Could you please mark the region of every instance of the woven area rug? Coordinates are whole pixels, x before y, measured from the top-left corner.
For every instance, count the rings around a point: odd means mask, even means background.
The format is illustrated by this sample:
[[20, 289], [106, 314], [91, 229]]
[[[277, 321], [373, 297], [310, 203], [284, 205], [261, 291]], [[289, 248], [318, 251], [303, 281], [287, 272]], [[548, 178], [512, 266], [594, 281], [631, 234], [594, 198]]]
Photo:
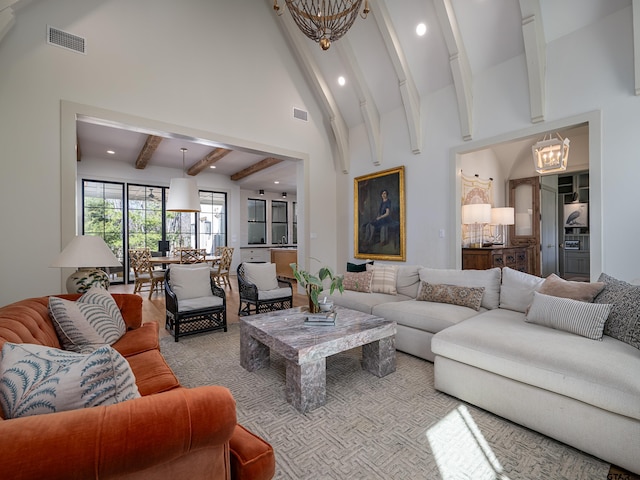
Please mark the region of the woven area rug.
[[182, 384], [187, 387], [215, 384], [228, 387], [236, 399], [238, 421], [271, 443], [276, 452], [276, 479], [385, 479], [436, 479], [448, 480], [519, 479], [536, 480], [585, 479], [606, 480], [610, 466], [598, 459], [437, 391], [433, 388], [433, 364], [398, 351], [396, 372], [380, 379], [361, 369], [359, 348], [327, 358], [327, 404], [303, 415], [287, 403], [285, 396], [285, 366], [282, 357], [272, 352], [270, 368], [248, 373], [239, 365], [239, 324], [231, 324], [227, 333], [219, 332], [181, 338], [179, 344], [166, 337], [161, 339], [161, 350]]

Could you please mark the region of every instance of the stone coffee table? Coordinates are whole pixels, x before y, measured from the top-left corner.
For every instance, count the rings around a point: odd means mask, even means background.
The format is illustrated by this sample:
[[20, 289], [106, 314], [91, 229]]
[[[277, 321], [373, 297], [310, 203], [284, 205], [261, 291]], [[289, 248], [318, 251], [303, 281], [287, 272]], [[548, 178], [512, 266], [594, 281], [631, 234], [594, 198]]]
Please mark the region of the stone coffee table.
[[305, 325], [304, 320], [306, 312], [299, 307], [240, 318], [240, 362], [242, 367], [249, 371], [253, 371], [270, 366], [270, 348], [283, 356], [286, 362], [286, 400], [302, 413], [307, 412], [326, 404], [326, 358], [331, 355], [357, 347], [362, 345], [362, 367], [376, 376], [382, 377], [396, 370], [395, 344], [396, 322], [342, 307], [336, 307], [336, 326], [315, 326]]

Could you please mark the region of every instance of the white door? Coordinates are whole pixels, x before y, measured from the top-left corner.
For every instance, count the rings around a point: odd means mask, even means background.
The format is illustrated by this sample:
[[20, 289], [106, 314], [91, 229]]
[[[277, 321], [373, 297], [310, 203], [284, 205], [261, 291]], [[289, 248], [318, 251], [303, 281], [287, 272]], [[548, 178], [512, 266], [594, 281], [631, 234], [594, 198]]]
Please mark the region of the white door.
[[542, 277], [546, 277], [553, 273], [559, 274], [558, 265], [558, 208], [557, 204], [558, 200], [558, 196], [557, 191], [548, 186], [543, 184], [541, 187], [541, 261], [542, 267], [541, 271]]

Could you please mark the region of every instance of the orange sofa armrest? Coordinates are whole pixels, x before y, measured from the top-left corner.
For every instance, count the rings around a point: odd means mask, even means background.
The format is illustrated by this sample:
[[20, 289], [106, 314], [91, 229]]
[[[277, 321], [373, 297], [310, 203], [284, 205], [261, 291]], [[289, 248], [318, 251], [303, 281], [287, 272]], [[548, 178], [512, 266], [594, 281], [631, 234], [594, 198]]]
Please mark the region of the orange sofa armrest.
[[99, 407], [0, 421], [0, 451], [2, 455], [2, 476], [16, 480], [46, 478], [50, 480], [61, 479], [111, 478], [139, 471], [169, 462], [200, 448], [227, 444], [234, 432], [236, 421], [235, 401], [228, 389], [218, 386], [208, 386], [189, 389], [181, 388], [104, 407]]

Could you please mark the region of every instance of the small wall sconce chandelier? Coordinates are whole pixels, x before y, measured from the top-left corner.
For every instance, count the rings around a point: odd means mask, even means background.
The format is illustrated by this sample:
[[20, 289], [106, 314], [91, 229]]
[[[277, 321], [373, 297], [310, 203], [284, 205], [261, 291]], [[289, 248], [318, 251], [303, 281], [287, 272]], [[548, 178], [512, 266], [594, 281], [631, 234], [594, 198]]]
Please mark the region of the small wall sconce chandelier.
[[[329, 50], [332, 41], [337, 41], [350, 29], [356, 18], [363, 0], [325, 0], [321, 2], [304, 0], [285, 0], [292, 17], [300, 30], [309, 38], [318, 43], [323, 50]], [[365, 19], [370, 11], [368, 0], [364, 0], [365, 5], [360, 16]], [[274, 0], [273, 8], [278, 16], [282, 15], [278, 1]]]
[[264, 189], [260, 189], [259, 191], [259, 195], [262, 196], [264, 196], [265, 192], [264, 193]]
[[282, 198], [287, 198], [287, 194], [286, 192], [282, 192]]
[[564, 171], [567, 167], [570, 140], [567, 138], [562, 139], [560, 135], [556, 134], [557, 138], [553, 138], [549, 133], [549, 140], [545, 134], [545, 137], [532, 146], [533, 159], [536, 172], [541, 173], [548, 173]]

